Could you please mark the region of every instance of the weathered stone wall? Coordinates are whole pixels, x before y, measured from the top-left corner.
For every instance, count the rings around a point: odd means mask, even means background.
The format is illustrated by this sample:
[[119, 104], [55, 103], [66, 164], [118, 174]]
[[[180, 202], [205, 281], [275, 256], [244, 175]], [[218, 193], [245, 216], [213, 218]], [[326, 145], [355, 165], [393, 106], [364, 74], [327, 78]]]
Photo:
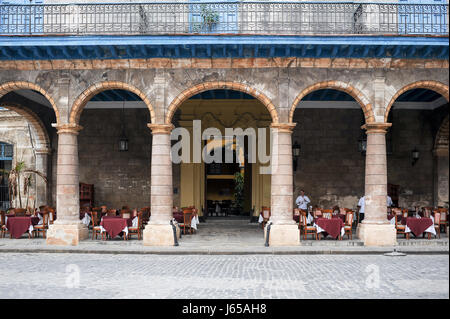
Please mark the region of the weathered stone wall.
[[361, 127], [363, 119], [362, 111], [357, 109], [297, 109], [294, 114], [294, 120], [297, 124], [293, 134], [293, 144], [296, 140], [301, 146], [301, 153], [294, 176], [294, 201], [299, 194], [301, 189], [304, 189], [307, 195], [311, 200], [311, 205], [317, 205], [324, 208], [332, 208], [335, 204], [341, 207], [354, 208], [360, 198], [364, 193], [364, 185], [365, 157], [358, 150], [358, 141], [362, 133]]
[[[30, 134], [27, 121], [21, 116], [15, 112], [3, 109], [4, 110], [0, 110], [0, 141], [6, 143], [14, 145], [13, 165], [19, 161], [24, 161], [27, 168], [35, 169], [35, 159], [30, 138]], [[34, 204], [34, 200], [36, 197], [36, 179], [33, 177], [32, 187], [30, 191], [30, 200], [29, 205], [31, 208]], [[25, 207], [26, 199], [22, 190], [22, 206]], [[33, 141], [36, 141], [36, 136], [32, 135]], [[18, 201], [16, 205], [18, 206]]]

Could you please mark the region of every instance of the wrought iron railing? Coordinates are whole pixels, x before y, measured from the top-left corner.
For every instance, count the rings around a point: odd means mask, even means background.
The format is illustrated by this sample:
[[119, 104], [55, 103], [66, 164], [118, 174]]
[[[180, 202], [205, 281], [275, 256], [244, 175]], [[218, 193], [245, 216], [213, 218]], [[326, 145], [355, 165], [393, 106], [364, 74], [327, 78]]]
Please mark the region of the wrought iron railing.
[[229, 1], [216, 3], [191, 2], [112, 4], [29, 5], [0, 5], [0, 35], [149, 35], [182, 34], [224, 34], [293, 35], [341, 35], [345, 34], [380, 35], [448, 35], [448, 4], [404, 4], [307, 2], [266, 2]]

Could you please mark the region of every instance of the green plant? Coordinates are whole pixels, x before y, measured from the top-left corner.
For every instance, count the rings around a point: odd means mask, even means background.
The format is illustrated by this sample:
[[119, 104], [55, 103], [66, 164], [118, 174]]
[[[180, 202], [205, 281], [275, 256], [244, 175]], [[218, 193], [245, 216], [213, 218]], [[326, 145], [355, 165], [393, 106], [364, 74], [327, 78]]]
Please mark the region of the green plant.
[[204, 3], [201, 7], [201, 11], [200, 15], [202, 19], [202, 24], [207, 27], [207, 31], [211, 31], [214, 25], [218, 23], [219, 21], [219, 14], [211, 9], [205, 4]]
[[[47, 179], [44, 174], [36, 170], [28, 169], [23, 161], [19, 161], [10, 171], [0, 170], [0, 172], [6, 174], [8, 177], [8, 187], [9, 193], [10, 207], [13, 207], [13, 202], [18, 199], [19, 208], [28, 208], [29, 200], [29, 192], [32, 186], [32, 176], [33, 174], [43, 179], [45, 183], [48, 183]], [[25, 207], [23, 207], [22, 194], [26, 197]], [[21, 188], [21, 181], [23, 181], [23, 188]]]
[[235, 184], [234, 191], [234, 200], [233, 205], [235, 210], [242, 212], [243, 207], [244, 203], [244, 177], [242, 173], [238, 172], [234, 174], [234, 180]]

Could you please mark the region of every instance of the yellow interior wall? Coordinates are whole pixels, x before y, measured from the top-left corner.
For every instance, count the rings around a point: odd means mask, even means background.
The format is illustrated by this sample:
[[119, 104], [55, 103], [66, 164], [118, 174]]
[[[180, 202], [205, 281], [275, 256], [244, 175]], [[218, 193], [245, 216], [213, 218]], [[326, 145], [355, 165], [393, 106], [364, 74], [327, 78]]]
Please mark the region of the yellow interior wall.
[[[202, 131], [207, 128], [211, 127], [218, 128], [225, 136], [225, 128], [235, 128], [239, 127], [243, 129], [250, 127], [257, 129], [259, 127], [269, 127], [271, 120], [270, 115], [264, 106], [257, 100], [189, 100], [184, 102], [180, 109], [179, 120], [179, 126], [187, 128], [191, 133], [191, 162], [193, 150], [192, 143], [192, 120], [202, 120]], [[185, 163], [181, 163], [180, 182], [180, 199], [181, 207], [189, 206], [193, 205], [197, 208], [203, 208], [205, 201], [205, 167], [204, 163]], [[263, 175], [259, 174], [259, 162], [252, 164], [252, 201], [251, 206], [255, 208], [255, 216], [257, 216], [262, 206], [270, 206], [270, 175]], [[228, 196], [221, 196], [225, 198], [219, 198], [216, 200], [228, 199]], [[201, 216], [201, 209], [198, 212]]]

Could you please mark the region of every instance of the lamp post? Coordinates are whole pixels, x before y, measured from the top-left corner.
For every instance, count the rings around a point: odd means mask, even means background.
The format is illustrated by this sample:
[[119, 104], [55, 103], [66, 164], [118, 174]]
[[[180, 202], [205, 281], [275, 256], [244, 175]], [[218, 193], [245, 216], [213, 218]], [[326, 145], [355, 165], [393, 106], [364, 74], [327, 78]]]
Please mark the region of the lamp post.
[[128, 151], [128, 139], [125, 134], [125, 125], [124, 120], [125, 122], [124, 116], [125, 100], [123, 101], [122, 118], [122, 132], [121, 136], [119, 140], [119, 150], [120, 152], [124, 152]]
[[412, 165], [413, 167], [419, 159], [420, 155], [420, 152], [418, 151], [416, 147], [415, 146], [414, 150], [411, 151]]
[[292, 147], [293, 163], [293, 168], [295, 172], [297, 169], [298, 158], [300, 157], [301, 146], [300, 145], [296, 140]]

